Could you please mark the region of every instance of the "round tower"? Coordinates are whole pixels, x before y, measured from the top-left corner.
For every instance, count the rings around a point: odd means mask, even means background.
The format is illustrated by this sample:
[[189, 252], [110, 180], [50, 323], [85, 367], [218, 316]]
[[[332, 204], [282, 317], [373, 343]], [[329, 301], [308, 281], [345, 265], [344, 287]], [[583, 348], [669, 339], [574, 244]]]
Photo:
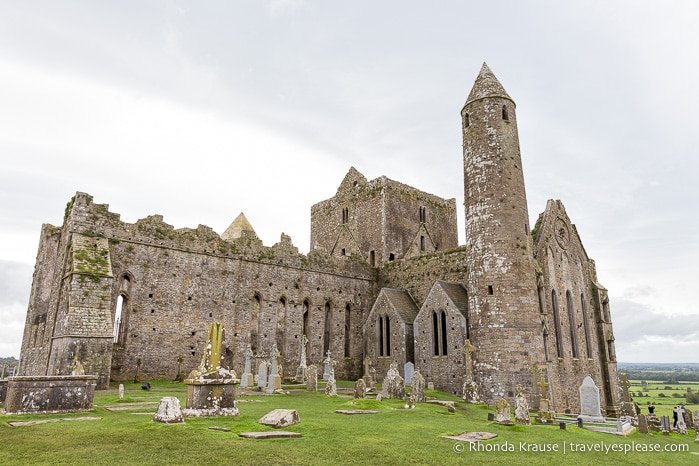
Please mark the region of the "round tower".
[[534, 363], [543, 369], [546, 365], [537, 291], [535, 262], [532, 254], [527, 204], [518, 138], [515, 104], [487, 65], [484, 63], [462, 110], [466, 235], [469, 301], [472, 326], [472, 341], [477, 347], [476, 368], [480, 381], [480, 390], [487, 401], [499, 399], [502, 395], [512, 401], [517, 384], [522, 384], [529, 393], [534, 393], [531, 370]]

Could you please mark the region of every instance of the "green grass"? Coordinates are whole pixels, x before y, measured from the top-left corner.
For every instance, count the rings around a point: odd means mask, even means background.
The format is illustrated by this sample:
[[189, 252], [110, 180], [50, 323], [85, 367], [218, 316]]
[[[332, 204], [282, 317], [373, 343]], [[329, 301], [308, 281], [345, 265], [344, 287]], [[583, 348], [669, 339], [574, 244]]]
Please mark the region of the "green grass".
[[[643, 390], [642, 380], [630, 380], [631, 384], [629, 390], [632, 394], [631, 399], [640, 406], [644, 414], [648, 413], [647, 406], [650, 402], [656, 406], [655, 413], [658, 417], [665, 415], [672, 419], [673, 411], [673, 407], [685, 402], [685, 408], [692, 411], [699, 410], [699, 404], [695, 404], [687, 403], [686, 398], [682, 397], [673, 397], [673, 394], [684, 395], [688, 387], [695, 393], [699, 392], [699, 382], [680, 382], [676, 384], [669, 384], [662, 381], [646, 380], [646, 390]], [[638, 396], [639, 391], [643, 393], [643, 396]], [[663, 397], [659, 396], [662, 394], [666, 395]]]
[[[694, 436], [635, 434], [625, 437], [593, 432], [570, 425], [564, 431], [555, 426], [503, 426], [487, 421], [488, 407], [462, 404], [457, 397], [436, 391], [428, 391], [429, 397], [456, 401], [457, 411], [452, 415], [442, 406], [419, 403], [415, 409], [405, 410], [401, 401], [354, 400], [346, 396], [327, 397], [321, 392], [294, 391], [289, 395], [260, 395], [239, 397], [240, 416], [196, 419], [187, 419], [185, 425], [166, 425], [152, 422], [153, 407], [136, 410], [110, 411], [105, 406], [142, 402], [157, 402], [162, 396], [177, 396], [184, 406], [186, 394], [184, 386], [167, 382], [154, 382], [152, 391], [143, 391], [138, 384], [126, 384], [125, 398], [120, 402], [115, 389], [95, 393], [95, 409], [88, 413], [10, 416], [0, 416], [0, 464], [254, 464], [464, 464], [468, 463], [503, 464], [577, 463], [582, 464], [690, 464], [699, 461], [699, 444], [694, 444]], [[301, 422], [285, 429], [303, 434], [301, 439], [254, 440], [238, 437], [239, 432], [274, 430], [257, 423], [260, 417], [275, 408], [298, 409]], [[688, 445], [690, 452], [629, 453], [615, 452], [570, 452], [571, 442], [591, 448], [614, 445], [621, 449], [625, 446], [659, 444], [661, 448]], [[463, 444], [464, 452], [455, 452], [457, 442], [439, 437], [466, 431], [484, 431], [496, 433], [498, 437], [484, 443], [491, 451], [470, 451], [468, 444]], [[57, 422], [23, 427], [10, 427], [9, 421], [94, 416], [103, 418], [96, 421]], [[348, 416], [333, 413], [337, 409], [379, 409], [381, 414]], [[556, 445], [560, 452], [520, 451], [520, 442], [551, 448]], [[209, 426], [229, 427], [233, 432], [209, 431]], [[516, 451], [492, 451], [511, 448]]]

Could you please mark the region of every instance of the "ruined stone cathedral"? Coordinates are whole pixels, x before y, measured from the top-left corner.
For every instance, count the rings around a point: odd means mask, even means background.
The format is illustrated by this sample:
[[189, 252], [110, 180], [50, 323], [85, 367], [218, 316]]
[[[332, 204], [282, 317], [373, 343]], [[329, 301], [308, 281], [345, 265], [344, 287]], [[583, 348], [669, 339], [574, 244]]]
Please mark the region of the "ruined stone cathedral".
[[247, 345], [261, 360], [277, 345], [285, 378], [296, 374], [305, 334], [308, 363], [319, 364], [329, 351], [338, 362], [335, 375], [348, 380], [362, 377], [364, 358], [370, 358], [380, 382], [392, 362], [411, 362], [435, 388], [460, 394], [467, 371], [473, 375], [481, 401], [492, 402], [503, 396], [512, 403], [518, 384], [534, 399], [539, 395], [538, 381], [544, 376], [550, 385], [549, 399], [555, 410], [579, 412], [578, 386], [589, 374], [600, 389], [601, 403], [611, 415], [618, 409], [619, 395], [614, 342], [607, 291], [597, 280], [595, 267], [560, 201], [550, 199], [533, 229], [529, 222], [514, 102], [485, 63], [461, 111], [466, 231], [466, 244], [458, 245], [455, 199], [444, 199], [382, 176], [371, 181], [351, 167], [333, 197], [311, 206], [311, 251], [301, 255], [286, 235], [270, 248], [263, 245], [242, 213], [221, 236], [206, 226], [176, 230], [156, 214], [129, 224], [85, 193], [77, 193], [67, 206], [63, 226], [43, 225], [22, 344], [20, 375], [68, 374], [76, 356], [89, 374], [98, 374], [98, 388], [106, 388], [110, 380], [153, 379], [174, 379], [180, 358], [184, 374], [198, 366], [210, 323], [223, 322], [232, 368], [241, 374]]

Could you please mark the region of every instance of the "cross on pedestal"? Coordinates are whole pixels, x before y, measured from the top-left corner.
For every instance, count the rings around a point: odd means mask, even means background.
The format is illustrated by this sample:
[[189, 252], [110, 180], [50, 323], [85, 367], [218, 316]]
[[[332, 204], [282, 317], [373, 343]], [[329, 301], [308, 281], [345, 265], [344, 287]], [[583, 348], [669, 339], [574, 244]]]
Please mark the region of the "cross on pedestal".
[[626, 373], [622, 373], [620, 384], [620, 388], [622, 389], [622, 397], [624, 402], [630, 402], [629, 391], [628, 391], [631, 386], [631, 384], [628, 379]]
[[541, 390], [541, 398], [546, 399], [547, 399], [546, 394], [549, 385], [546, 381], [544, 377], [543, 376], [538, 384], [537, 382], [537, 386], [539, 386]]

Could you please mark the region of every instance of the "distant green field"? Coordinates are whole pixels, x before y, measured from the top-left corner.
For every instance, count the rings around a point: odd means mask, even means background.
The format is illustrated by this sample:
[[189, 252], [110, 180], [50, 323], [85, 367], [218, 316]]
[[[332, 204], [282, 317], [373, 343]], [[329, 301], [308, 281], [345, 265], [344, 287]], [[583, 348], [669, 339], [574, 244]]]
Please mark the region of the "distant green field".
[[685, 408], [692, 411], [699, 410], [699, 403], [688, 403], [686, 396], [688, 387], [694, 393], [699, 393], [699, 382], [680, 382], [676, 384], [668, 384], [662, 381], [653, 381], [649, 380], [645, 381], [637, 380], [630, 380], [631, 384], [629, 391], [632, 398], [642, 409], [644, 414], [648, 414], [647, 405], [651, 403], [656, 406], [655, 413], [659, 416], [666, 415], [672, 418], [672, 414], [673, 408], [681, 403], [685, 403]]
[[[698, 464], [699, 444], [694, 443], [694, 430], [689, 436], [636, 433], [627, 437], [589, 431], [570, 423], [564, 431], [556, 425], [502, 426], [486, 420], [493, 408], [463, 404], [457, 397], [437, 391], [427, 391], [429, 397], [456, 402], [456, 413], [448, 413], [445, 407], [419, 403], [415, 409], [405, 409], [402, 401], [353, 400], [348, 394], [329, 398], [321, 392], [293, 391], [288, 395], [252, 395], [239, 397], [240, 416], [196, 419], [187, 419], [185, 425], [166, 425], [152, 422], [154, 405], [132, 407], [128, 403], [157, 402], [162, 396], [177, 396], [184, 405], [186, 391], [183, 385], [154, 381], [152, 390], [143, 392], [137, 384], [127, 384], [125, 398], [119, 401], [116, 389], [96, 392], [94, 409], [87, 413], [47, 415], [0, 416], [0, 464], [101, 464], [108, 465], [195, 464], [324, 464], [518, 464], [565, 463], [592, 464]], [[275, 408], [297, 409], [302, 422], [286, 429], [304, 435], [301, 439], [255, 440], [238, 437], [239, 432], [273, 430], [256, 422], [265, 414]], [[493, 432], [499, 436], [476, 447], [440, 437], [465, 432]], [[92, 416], [102, 419], [90, 421], [58, 422], [12, 428], [8, 422], [81, 417]], [[334, 413], [338, 409], [378, 409], [381, 414], [348, 416]], [[209, 430], [210, 425], [228, 427], [232, 432]], [[352, 382], [342, 382], [341, 386], [350, 387]]]

